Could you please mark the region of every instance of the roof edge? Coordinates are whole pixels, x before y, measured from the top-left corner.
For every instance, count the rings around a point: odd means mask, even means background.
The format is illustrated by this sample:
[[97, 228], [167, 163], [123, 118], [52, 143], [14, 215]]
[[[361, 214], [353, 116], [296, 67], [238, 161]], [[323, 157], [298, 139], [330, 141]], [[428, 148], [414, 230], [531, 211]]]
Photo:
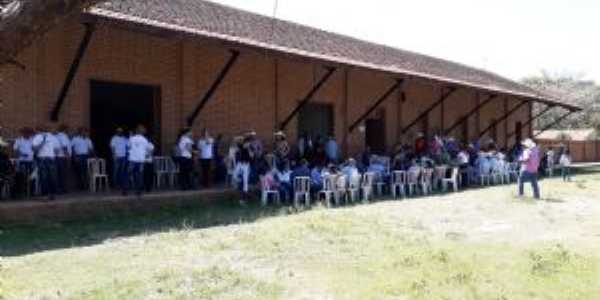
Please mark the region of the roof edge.
[[483, 90], [493, 93], [507, 94], [525, 98], [549, 105], [559, 106], [572, 111], [581, 111], [583, 108], [563, 103], [559, 99], [545, 98], [535, 94], [518, 92], [504, 89], [492, 86], [487, 86], [456, 79], [408, 70], [406, 69], [375, 64], [343, 57], [339, 57], [311, 52], [300, 49], [280, 46], [267, 43], [248, 38], [238, 37], [226, 34], [218, 33], [155, 20], [128, 14], [121, 13], [95, 7], [87, 8], [84, 14], [89, 16], [134, 23], [176, 32], [181, 32], [212, 39], [222, 40], [238, 44], [261, 48], [283, 53], [345, 65], [354, 66], [372, 70], [416, 77], [426, 79]]

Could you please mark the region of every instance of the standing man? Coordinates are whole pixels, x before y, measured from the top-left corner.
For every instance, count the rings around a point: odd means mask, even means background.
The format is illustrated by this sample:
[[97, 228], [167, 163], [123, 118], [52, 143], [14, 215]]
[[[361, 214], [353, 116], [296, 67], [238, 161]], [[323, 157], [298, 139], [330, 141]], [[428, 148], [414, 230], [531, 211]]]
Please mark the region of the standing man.
[[337, 143], [334, 137], [332, 136], [331, 135], [325, 145], [325, 151], [329, 163], [337, 164], [338, 162], [338, 157], [339, 151]]
[[197, 143], [197, 147], [199, 152], [199, 156], [201, 171], [201, 175], [202, 185], [205, 187], [209, 187], [211, 180], [211, 174], [212, 162], [214, 158], [214, 139], [210, 135], [208, 129], [204, 128], [202, 136]]
[[67, 173], [68, 161], [71, 156], [71, 143], [70, 139], [68, 135], [68, 126], [63, 124], [55, 131], [55, 135], [60, 144], [60, 148], [57, 154], [56, 164], [57, 166], [57, 174], [58, 178], [57, 185], [58, 193], [66, 193], [66, 183]]
[[110, 143], [110, 147], [113, 158], [113, 184], [115, 188], [120, 189], [124, 188], [127, 169], [127, 149], [128, 139], [125, 137], [124, 130], [120, 127], [116, 129], [115, 135], [111, 139]]
[[81, 127], [73, 138], [71, 142], [75, 169], [77, 173], [78, 183], [79, 189], [83, 190], [87, 188], [88, 182], [88, 174], [87, 163], [88, 159], [92, 156], [93, 152], [93, 146], [92, 142], [88, 136], [86, 128]]
[[193, 149], [194, 143], [192, 139], [192, 132], [190, 128], [186, 128], [181, 131], [181, 133], [177, 143], [178, 162], [180, 167], [179, 174], [179, 182], [182, 190], [188, 190], [192, 189], [193, 154]]
[[524, 193], [524, 184], [526, 181], [530, 181], [532, 186], [535, 199], [540, 199], [540, 195], [538, 183], [537, 179], [538, 175], [538, 170], [540, 159], [539, 149], [535, 143], [531, 139], [527, 139], [522, 142], [524, 147], [523, 151], [519, 159], [521, 165], [519, 181], [519, 196], [522, 197]]
[[34, 152], [32, 143], [33, 135], [33, 129], [25, 127], [20, 130], [21, 134], [14, 142], [13, 149], [17, 157], [17, 165], [16, 167], [18, 172], [23, 173], [27, 177], [30, 175], [33, 169]]
[[146, 134], [146, 128], [142, 125], [138, 125], [137, 129], [135, 134], [129, 138], [128, 145], [129, 152], [128, 159], [129, 163], [128, 168], [128, 175], [130, 179], [123, 189], [123, 195], [127, 195], [128, 190], [132, 188], [130, 183], [133, 182], [133, 187], [136, 191], [136, 194], [140, 197], [144, 188], [144, 165], [148, 156], [153, 152], [154, 147], [144, 135]]
[[32, 142], [33, 148], [37, 158], [38, 168], [42, 186], [42, 190], [48, 195], [48, 200], [52, 201], [55, 199], [55, 195], [57, 191], [57, 176], [56, 159], [58, 151], [60, 151], [60, 143], [53, 133], [51, 133], [48, 126], [40, 126], [37, 133], [34, 137]]

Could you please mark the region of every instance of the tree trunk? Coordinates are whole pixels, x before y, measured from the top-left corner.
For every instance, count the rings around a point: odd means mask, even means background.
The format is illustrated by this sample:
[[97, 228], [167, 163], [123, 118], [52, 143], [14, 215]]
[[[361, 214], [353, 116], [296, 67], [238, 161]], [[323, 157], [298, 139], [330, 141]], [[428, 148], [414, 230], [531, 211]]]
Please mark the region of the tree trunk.
[[15, 58], [18, 53], [33, 42], [37, 38], [69, 16], [80, 12], [85, 7], [101, 1], [97, 0], [0, 0], [0, 65], [8, 63], [19, 65]]

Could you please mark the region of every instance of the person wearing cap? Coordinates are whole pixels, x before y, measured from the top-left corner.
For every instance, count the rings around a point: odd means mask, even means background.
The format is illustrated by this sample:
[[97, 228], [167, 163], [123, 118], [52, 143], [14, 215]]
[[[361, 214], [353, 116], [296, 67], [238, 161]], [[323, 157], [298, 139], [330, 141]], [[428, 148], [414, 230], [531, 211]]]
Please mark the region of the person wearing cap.
[[67, 173], [68, 161], [71, 156], [71, 143], [70, 139], [68, 135], [68, 125], [62, 124], [54, 133], [56, 137], [60, 144], [59, 150], [57, 154], [56, 162], [57, 166], [57, 187], [59, 193], [66, 193], [66, 181]]
[[78, 130], [76, 135], [72, 138], [71, 143], [73, 157], [74, 167], [77, 174], [78, 184], [79, 189], [83, 190], [87, 188], [88, 184], [88, 172], [87, 163], [88, 159], [92, 156], [94, 147], [90, 138], [89, 138], [87, 129], [81, 126]]
[[211, 175], [212, 163], [214, 159], [214, 139], [210, 135], [209, 131], [205, 128], [203, 131], [202, 137], [197, 141], [197, 146], [199, 153], [199, 159], [201, 171], [201, 179], [203, 187], [209, 187], [211, 182]]
[[15, 179], [16, 173], [15, 166], [11, 163], [10, 158], [7, 152], [9, 144], [0, 137], [0, 200], [2, 200], [3, 196], [4, 187], [7, 186], [9, 187], [9, 192], [14, 190]]
[[57, 154], [60, 150], [60, 143], [54, 134], [51, 133], [48, 126], [39, 126], [37, 134], [33, 137], [32, 144], [33, 148], [36, 155], [38, 168], [43, 192], [48, 195], [48, 200], [54, 200], [57, 192], [57, 173], [56, 160]]
[[144, 188], [144, 167], [148, 156], [151, 156], [154, 147], [145, 136], [146, 132], [146, 128], [142, 125], [138, 125], [136, 133], [129, 138], [128, 143], [128, 180], [126, 180], [127, 184], [124, 185], [122, 193], [126, 195], [131, 188], [135, 189], [138, 196], [141, 196]]
[[125, 184], [125, 181], [127, 169], [127, 148], [128, 140], [124, 132], [123, 128], [119, 127], [116, 130], [113, 136], [110, 141], [110, 147], [112, 155], [113, 161], [113, 183], [114, 187], [118, 189], [122, 189]]
[[524, 193], [524, 183], [530, 181], [532, 186], [534, 198], [540, 199], [540, 193], [537, 179], [538, 175], [538, 171], [540, 160], [539, 148], [537, 146], [531, 139], [527, 139], [522, 142], [524, 147], [523, 151], [521, 155], [518, 160], [521, 165], [518, 187], [518, 192], [520, 197], [522, 197]]

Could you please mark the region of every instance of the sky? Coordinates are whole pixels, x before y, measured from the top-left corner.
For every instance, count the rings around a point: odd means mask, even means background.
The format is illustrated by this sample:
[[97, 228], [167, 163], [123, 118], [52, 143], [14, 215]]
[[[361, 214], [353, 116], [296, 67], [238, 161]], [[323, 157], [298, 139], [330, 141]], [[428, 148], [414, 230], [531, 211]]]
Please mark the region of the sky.
[[[595, 0], [394, 0], [278, 0], [276, 14], [278, 18], [399, 48], [450, 60], [491, 71], [515, 80], [539, 74], [544, 71], [557, 75], [576, 75], [600, 83], [600, 1]], [[212, 0], [212, 1], [266, 15], [273, 16], [275, 0]]]

